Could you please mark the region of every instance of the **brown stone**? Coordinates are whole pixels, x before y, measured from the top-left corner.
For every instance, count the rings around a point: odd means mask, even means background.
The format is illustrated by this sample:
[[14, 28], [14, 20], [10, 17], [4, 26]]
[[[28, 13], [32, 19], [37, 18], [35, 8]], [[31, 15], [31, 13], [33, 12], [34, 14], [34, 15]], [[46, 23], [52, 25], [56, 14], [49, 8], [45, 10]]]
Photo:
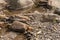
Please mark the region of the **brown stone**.
[[27, 29], [27, 31], [32, 31], [32, 27], [31, 27], [28, 25], [24, 23], [17, 21], [15, 21], [11, 24], [13, 25], [8, 28], [11, 29], [13, 31], [24, 33]]

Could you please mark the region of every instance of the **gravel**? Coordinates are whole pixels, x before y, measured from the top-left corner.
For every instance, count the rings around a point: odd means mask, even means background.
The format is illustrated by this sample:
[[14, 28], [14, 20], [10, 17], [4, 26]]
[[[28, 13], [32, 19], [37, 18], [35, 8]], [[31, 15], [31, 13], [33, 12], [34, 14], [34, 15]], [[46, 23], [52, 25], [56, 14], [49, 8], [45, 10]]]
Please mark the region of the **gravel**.
[[[49, 12], [47, 11], [46, 12], [40, 12], [40, 10], [44, 10], [39, 8], [35, 8], [35, 9], [33, 7], [34, 11], [32, 9], [30, 11], [33, 11], [33, 12], [21, 12], [22, 13], [15, 11], [16, 13], [18, 13], [18, 14], [12, 14], [13, 12], [10, 12], [7, 9], [0, 8], [1, 10], [0, 10], [0, 16], [2, 17], [0, 18], [0, 40], [60, 40], [60, 15], [56, 13], [56, 14], [54, 12], [52, 12], [52, 10], [49, 10]], [[27, 24], [25, 25], [26, 28], [26, 25], [28, 25], [28, 27], [32, 27], [33, 29], [32, 31], [28, 31], [26, 30], [24, 31], [24, 33], [21, 34], [20, 32], [14, 32], [15, 30], [14, 31], [10, 31], [7, 27], [9, 27], [10, 26], [13, 27], [13, 29], [20, 29], [20, 27], [23, 27], [24, 24]], [[9, 19], [11, 16], [13, 17], [12, 19], [13, 19], [13, 22], [10, 23], [9, 21], [12, 21], [12, 20]], [[23, 24], [19, 24], [19, 21], [20, 23], [23, 23]], [[18, 21], [18, 23], [15, 22], [15, 21]], [[8, 21], [5, 20], [9, 19]], [[37, 10], [37, 9], [40, 9], [40, 10]], [[4, 12], [4, 10], [7, 10]], [[10, 13], [13, 15], [10, 15]], [[55, 5], [53, 5], [54, 7]], [[53, 9], [55, 11], [55, 9]], [[3, 22], [2, 24], [1, 22]], [[13, 24], [15, 22], [15, 24]], [[13, 26], [11, 26], [13, 24]], [[59, 7], [59, 6], [58, 7]], [[2, 9], [3, 9], [3, 10]], [[25, 11], [26, 11], [26, 10]], [[7, 14], [8, 14], [8, 15]], [[4, 15], [4, 16], [3, 16]], [[16, 26], [15, 25], [16, 25]], [[22, 26], [21, 26], [22, 25]], [[15, 27], [15, 28], [14, 28]]]

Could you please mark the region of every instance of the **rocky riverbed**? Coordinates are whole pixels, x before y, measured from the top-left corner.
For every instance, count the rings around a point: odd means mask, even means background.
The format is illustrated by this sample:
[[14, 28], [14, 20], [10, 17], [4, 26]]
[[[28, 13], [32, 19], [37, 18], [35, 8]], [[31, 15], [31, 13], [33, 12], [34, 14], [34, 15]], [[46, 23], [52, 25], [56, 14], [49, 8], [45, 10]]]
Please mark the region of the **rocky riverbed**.
[[[26, 9], [24, 8], [23, 10], [11, 11], [7, 10], [5, 7], [4, 3], [0, 3], [0, 40], [60, 40], [60, 11], [59, 6], [58, 4], [58, 9], [54, 4], [53, 7], [50, 11], [48, 7], [48, 9], [44, 7], [35, 7], [33, 6]], [[55, 9], [54, 10], [54, 8], [55, 8]]]

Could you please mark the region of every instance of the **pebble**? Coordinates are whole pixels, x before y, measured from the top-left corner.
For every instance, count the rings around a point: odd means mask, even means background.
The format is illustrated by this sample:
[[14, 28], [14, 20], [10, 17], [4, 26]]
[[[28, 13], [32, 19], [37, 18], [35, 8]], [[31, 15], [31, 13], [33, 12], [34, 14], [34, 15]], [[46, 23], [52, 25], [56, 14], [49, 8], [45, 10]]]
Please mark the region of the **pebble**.
[[46, 40], [52, 40], [48, 38], [47, 38]]
[[40, 31], [38, 32], [36, 33], [39, 34], [42, 32]]
[[33, 5], [34, 4], [32, 0], [21, 0], [23, 1], [19, 0], [17, 1], [20, 3], [23, 8], [25, 8]]
[[14, 21], [10, 27], [8, 28], [12, 31], [23, 33], [27, 30], [30, 31], [32, 31], [33, 28], [30, 26], [24, 23], [18, 21]]
[[26, 20], [32, 20], [30, 18], [26, 16], [16, 15], [15, 14], [16, 17], [22, 19], [23, 21]]

